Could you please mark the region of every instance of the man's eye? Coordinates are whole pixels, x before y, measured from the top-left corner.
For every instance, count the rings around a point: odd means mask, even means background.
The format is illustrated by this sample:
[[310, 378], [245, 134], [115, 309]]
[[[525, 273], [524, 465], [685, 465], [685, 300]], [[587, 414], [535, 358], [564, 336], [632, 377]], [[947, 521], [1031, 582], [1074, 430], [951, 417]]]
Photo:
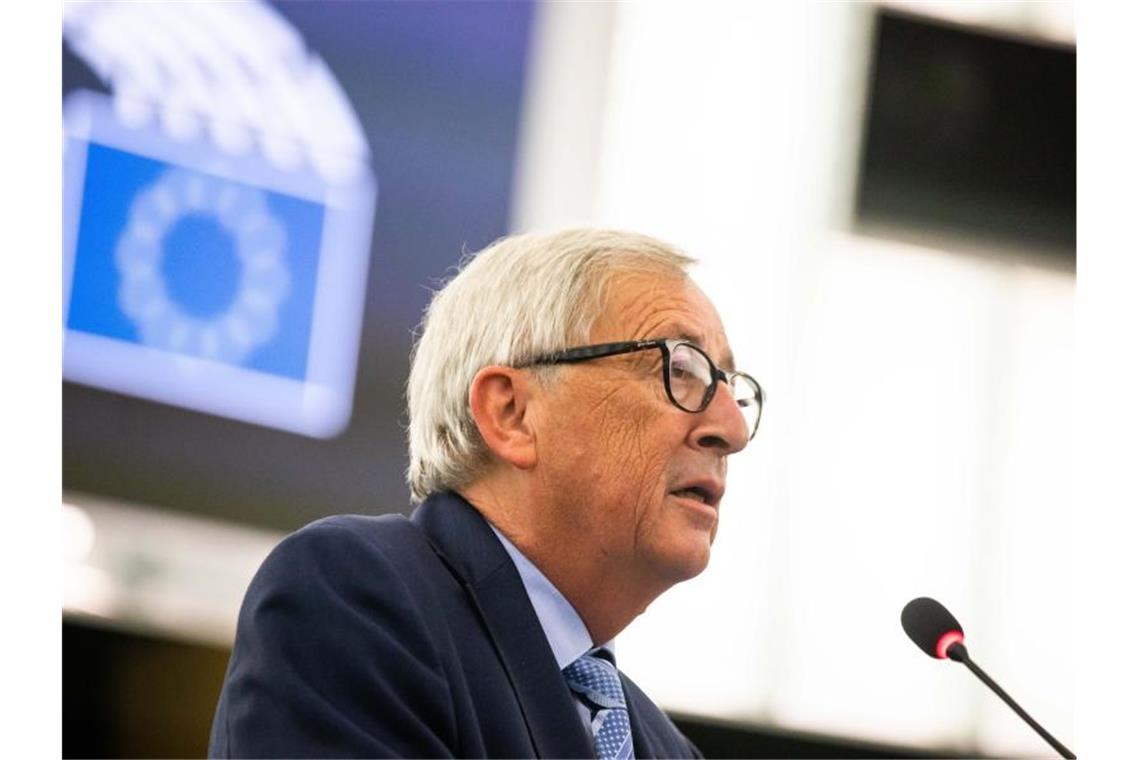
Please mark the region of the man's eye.
[[682, 363], [673, 362], [670, 369], [672, 378], [677, 379], [686, 379], [692, 374], [688, 366]]

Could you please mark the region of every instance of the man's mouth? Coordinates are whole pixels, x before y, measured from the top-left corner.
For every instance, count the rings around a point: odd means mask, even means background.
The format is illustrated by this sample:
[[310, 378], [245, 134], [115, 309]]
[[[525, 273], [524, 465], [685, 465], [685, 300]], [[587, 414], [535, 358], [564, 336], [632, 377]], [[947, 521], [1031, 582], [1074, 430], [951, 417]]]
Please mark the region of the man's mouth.
[[671, 492], [677, 496], [692, 499], [707, 504], [714, 504], [714, 498], [710, 492], [703, 488], [698, 486], [694, 486]]

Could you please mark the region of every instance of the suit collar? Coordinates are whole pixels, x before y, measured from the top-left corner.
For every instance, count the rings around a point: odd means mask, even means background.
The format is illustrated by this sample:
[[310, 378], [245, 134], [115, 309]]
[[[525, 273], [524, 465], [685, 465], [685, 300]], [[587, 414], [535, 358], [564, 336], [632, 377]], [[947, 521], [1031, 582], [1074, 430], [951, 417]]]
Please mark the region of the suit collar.
[[525, 590], [554, 655], [558, 667], [563, 670], [581, 656], [594, 648], [589, 632], [575, 609], [539, 568], [493, 525], [488, 524], [511, 559], [522, 580]]
[[413, 513], [410, 519], [423, 530], [442, 559], [464, 584], [476, 585], [500, 570], [503, 564], [511, 565], [510, 558], [499, 543], [488, 523], [472, 505], [455, 492], [431, 494]]
[[537, 757], [588, 757], [593, 755], [591, 742], [579, 720], [576, 708], [514, 564], [486, 521], [466, 500], [454, 493], [431, 495], [416, 509], [411, 518], [424, 532], [438, 554], [460, 581], [485, 625], [514, 689], [528, 727]]

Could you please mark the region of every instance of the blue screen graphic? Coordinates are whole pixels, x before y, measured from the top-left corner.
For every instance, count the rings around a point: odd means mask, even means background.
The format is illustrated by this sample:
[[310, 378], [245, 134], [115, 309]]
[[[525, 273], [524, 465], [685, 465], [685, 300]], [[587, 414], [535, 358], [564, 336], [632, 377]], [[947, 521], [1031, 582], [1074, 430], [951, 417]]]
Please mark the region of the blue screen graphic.
[[78, 225], [67, 325], [68, 329], [298, 380], [306, 379], [324, 211], [317, 203], [92, 143], [88, 146], [81, 215]]

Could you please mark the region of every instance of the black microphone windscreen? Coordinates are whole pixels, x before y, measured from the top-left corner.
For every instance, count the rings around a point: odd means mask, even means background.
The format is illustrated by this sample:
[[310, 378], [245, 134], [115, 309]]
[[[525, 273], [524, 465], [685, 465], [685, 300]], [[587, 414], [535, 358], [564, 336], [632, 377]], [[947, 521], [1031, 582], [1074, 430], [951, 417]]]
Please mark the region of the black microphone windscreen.
[[948, 647], [956, 641], [960, 643], [963, 638], [962, 627], [950, 612], [939, 602], [927, 597], [919, 597], [909, 602], [902, 610], [901, 621], [905, 632], [917, 646], [930, 656], [939, 659], [945, 658]]

